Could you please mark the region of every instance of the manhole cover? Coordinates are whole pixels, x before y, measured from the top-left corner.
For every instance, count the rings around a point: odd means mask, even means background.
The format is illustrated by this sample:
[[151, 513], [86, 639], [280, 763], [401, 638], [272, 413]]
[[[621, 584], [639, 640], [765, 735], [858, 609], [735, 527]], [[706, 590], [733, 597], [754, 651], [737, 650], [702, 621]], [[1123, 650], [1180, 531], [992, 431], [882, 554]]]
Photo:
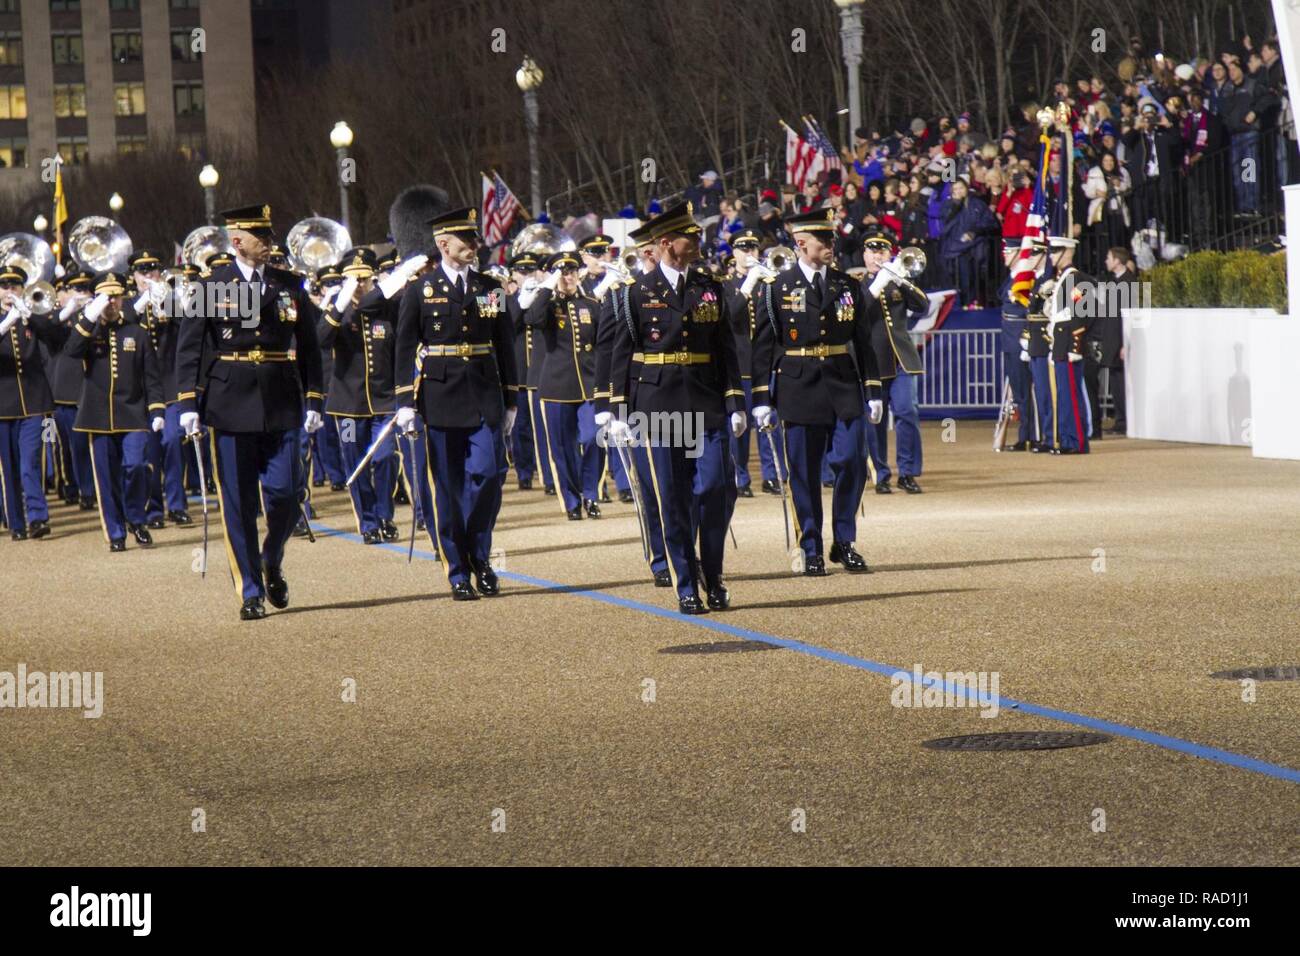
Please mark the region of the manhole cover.
[[1278, 665], [1270, 667], [1244, 668], [1217, 672], [1209, 675], [1213, 678], [1230, 679], [1251, 679], [1265, 681], [1275, 681], [1300, 680], [1300, 665]]
[[779, 645], [770, 644], [766, 642], [750, 640], [739, 640], [674, 646], [661, 649], [658, 653], [669, 654], [707, 654], [773, 650], [780, 649]]
[[1109, 735], [1081, 732], [1005, 732], [977, 734], [942, 738], [925, 741], [922, 746], [929, 749], [952, 751], [1025, 751], [1059, 749], [1100, 744], [1110, 740]]

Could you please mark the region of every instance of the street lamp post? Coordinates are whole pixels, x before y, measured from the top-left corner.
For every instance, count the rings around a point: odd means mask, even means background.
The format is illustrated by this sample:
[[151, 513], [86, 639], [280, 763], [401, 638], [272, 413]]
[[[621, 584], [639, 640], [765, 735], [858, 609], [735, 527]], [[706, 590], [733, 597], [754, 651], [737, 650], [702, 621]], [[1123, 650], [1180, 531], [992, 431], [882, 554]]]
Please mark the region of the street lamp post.
[[863, 57], [863, 33], [862, 8], [865, 0], [835, 0], [836, 5], [840, 8], [841, 24], [840, 33], [843, 60], [846, 68], [849, 100], [850, 127], [850, 136], [861, 126], [860, 69]]
[[537, 93], [545, 74], [531, 57], [526, 56], [516, 74], [516, 82], [524, 97], [524, 109], [529, 148], [530, 178], [532, 215], [535, 221], [542, 212], [540, 170], [538, 152], [539, 112]]
[[214, 224], [215, 214], [215, 188], [219, 181], [219, 173], [211, 163], [203, 167], [199, 174], [199, 182], [204, 191], [206, 220], [209, 225]]
[[353, 141], [353, 132], [345, 121], [338, 121], [330, 132], [330, 140], [337, 152], [340, 197], [341, 223], [345, 229], [350, 229], [347, 191], [348, 181], [345, 175], [346, 161], [348, 157], [348, 149]]

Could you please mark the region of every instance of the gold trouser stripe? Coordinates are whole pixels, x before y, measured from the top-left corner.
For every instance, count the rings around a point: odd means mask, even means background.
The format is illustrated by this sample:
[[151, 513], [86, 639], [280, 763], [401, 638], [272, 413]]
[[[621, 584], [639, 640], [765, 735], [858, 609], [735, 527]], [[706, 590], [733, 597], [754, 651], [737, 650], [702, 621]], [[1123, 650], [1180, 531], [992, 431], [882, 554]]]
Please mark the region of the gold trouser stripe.
[[[237, 515], [232, 516], [224, 501], [223, 486], [216, 444], [216, 431], [209, 427], [210, 459], [215, 479], [214, 483], [216, 487], [224, 534], [224, 541], [234, 588], [238, 597], [243, 601], [242, 588], [242, 573], [232, 546], [229, 519], [239, 520]], [[196, 454], [201, 453], [201, 448], [195, 447]]]
[[[549, 434], [549, 427], [546, 420], [546, 410], [547, 400], [539, 398], [540, 414], [543, 430], [546, 438], [547, 454], [547, 459], [552, 478], [562, 512], [567, 515], [567, 508], [565, 507], [563, 491], [560, 481], [554, 455], [554, 444]], [[581, 492], [578, 496], [581, 500]]]
[[95, 461], [95, 452], [94, 443], [96, 436], [88, 436], [89, 449], [92, 467], [92, 476], [96, 487], [97, 497], [96, 502], [98, 515], [105, 540], [111, 544], [111, 539], [108, 533], [103, 511], [104, 489], [99, 478]]
[[1052, 416], [1052, 440], [1053, 448], [1060, 449], [1059, 434], [1058, 391], [1056, 381], [1055, 361], [1049, 355], [1047, 359], [1048, 367], [1049, 389], [1051, 394]]
[[[802, 540], [803, 536], [802, 525], [799, 515], [795, 497], [790, 486], [790, 480], [792, 473], [788, 453], [788, 436], [785, 422], [779, 422], [782, 437], [781, 450], [786, 469], [786, 478], [785, 482], [787, 495], [790, 501], [791, 508], [794, 513], [797, 531], [796, 542], [802, 554]], [[822, 493], [820, 471], [809, 484], [816, 488], [817, 495]]]
[[442, 553], [442, 548], [438, 526], [438, 488], [432, 468], [432, 443], [429, 437], [430, 426], [425, 423], [426, 459], [426, 471], [428, 475], [431, 490], [432, 506], [432, 515], [426, 517], [426, 528], [432, 528], [435, 547], [449, 585], [451, 584], [450, 577], [450, 563], [448, 557]]
[[678, 582], [666, 535], [666, 521], [664, 517], [664, 511], [659, 492], [659, 485], [651, 447], [646, 445], [647, 460], [651, 473], [651, 485], [655, 496], [661, 530], [663, 538], [665, 559], [675, 593], [678, 587]]

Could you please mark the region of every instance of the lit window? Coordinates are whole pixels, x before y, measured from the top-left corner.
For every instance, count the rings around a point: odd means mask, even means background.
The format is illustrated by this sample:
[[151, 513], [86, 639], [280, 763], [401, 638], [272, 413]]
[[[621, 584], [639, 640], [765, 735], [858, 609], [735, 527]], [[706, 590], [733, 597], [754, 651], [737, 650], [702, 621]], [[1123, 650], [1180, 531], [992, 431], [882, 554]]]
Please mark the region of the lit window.
[[140, 62], [142, 58], [142, 39], [140, 31], [114, 31], [111, 36], [112, 59], [119, 63]]
[[54, 88], [54, 96], [55, 116], [61, 118], [86, 116], [86, 90], [84, 82], [72, 84], [56, 84]]
[[0, 86], [0, 119], [24, 119], [27, 115], [27, 110], [25, 86], [19, 85]]
[[144, 115], [145, 109], [144, 82], [120, 82], [115, 84], [115, 115], [121, 116]]

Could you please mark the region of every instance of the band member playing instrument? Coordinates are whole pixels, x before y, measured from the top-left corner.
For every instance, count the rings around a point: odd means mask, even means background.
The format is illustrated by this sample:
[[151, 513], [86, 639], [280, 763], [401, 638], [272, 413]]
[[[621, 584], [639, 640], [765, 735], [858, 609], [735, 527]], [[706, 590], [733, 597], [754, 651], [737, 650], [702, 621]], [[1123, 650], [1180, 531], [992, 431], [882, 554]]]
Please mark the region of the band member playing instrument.
[[[658, 247], [659, 263], [655, 270], [638, 278], [625, 297], [628, 311], [623, 321], [614, 323], [610, 407], [616, 412], [627, 407], [651, 421], [700, 422], [700, 432], [692, 436], [683, 432], [650, 440], [648, 463], [663, 530], [671, 575], [683, 614], [700, 614], [728, 608], [730, 601], [722, 576], [726, 532], [735, 496], [734, 471], [729, 448], [730, 437], [742, 434], [747, 424], [734, 343], [722, 285], [704, 271], [689, 269], [699, 256], [700, 227], [694, 220], [691, 203], [685, 202], [652, 219], [646, 226], [648, 238]], [[619, 413], [609, 425], [611, 441], [625, 441], [634, 436], [626, 419]], [[634, 353], [642, 354], [635, 391], [631, 390]], [[706, 593], [707, 607], [698, 594], [701, 586]]]
[[551, 472], [569, 520], [581, 520], [584, 510], [589, 518], [601, 518], [598, 498], [605, 451], [597, 441], [593, 402], [595, 387], [595, 343], [600, 303], [580, 287], [578, 253], [560, 251], [551, 256], [545, 266], [551, 274], [525, 313], [525, 321], [543, 340], [543, 366], [539, 383]]
[[544, 438], [539, 444], [537, 433], [542, 426], [533, 421], [532, 407], [533, 375], [530, 363], [534, 352], [533, 342], [536, 331], [524, 322], [525, 309], [519, 303], [525, 286], [534, 289], [540, 281], [537, 276], [540, 264], [538, 254], [523, 252], [513, 258], [510, 263], [515, 289], [507, 294], [507, 311], [514, 329], [516, 371], [522, 382], [517, 403], [517, 421], [511, 437], [512, 458], [520, 490], [531, 490], [534, 474], [540, 471], [543, 476], [543, 484], [555, 492], [546, 462]]
[[909, 330], [908, 313], [923, 313], [930, 305], [925, 293], [908, 279], [903, 271], [892, 266], [893, 242], [888, 234], [880, 230], [867, 235], [864, 241], [866, 312], [871, 338], [882, 380], [883, 411], [881, 421], [867, 428], [865, 434], [877, 494], [891, 493], [889, 459], [889, 427], [885, 418], [892, 408], [897, 441], [898, 487], [911, 495], [922, 491], [916, 479], [922, 472], [922, 443], [915, 377], [924, 373], [924, 367]]
[[836, 225], [833, 210], [816, 210], [785, 220], [798, 248], [798, 265], [764, 281], [754, 293], [758, 301], [753, 371], [755, 402], [770, 394], [772, 403], [755, 406], [754, 419], [760, 428], [772, 428], [778, 416], [784, 427], [789, 484], [797, 521], [805, 576], [824, 576], [820, 477], [824, 460], [828, 461], [833, 481], [831, 559], [852, 572], [868, 572], [867, 563], [853, 547], [856, 537], [856, 515], [866, 479], [865, 405], [873, 425], [882, 419], [881, 383], [866, 317], [866, 302], [860, 286], [851, 276], [831, 266]]
[[89, 435], [102, 529], [112, 552], [123, 552], [128, 532], [142, 548], [154, 543], [146, 526], [149, 436], [163, 431], [165, 407], [160, 369], [149, 332], [139, 324], [125, 321], [125, 277], [114, 273], [104, 273], [95, 284], [96, 297], [81, 312], [67, 346], [69, 357], [82, 360], [84, 370], [82, 395], [74, 428]]
[[[266, 597], [277, 608], [288, 607], [288, 585], [281, 570], [286, 545], [301, 512], [301, 494], [305, 483], [299, 445], [300, 428], [310, 433], [322, 427], [321, 353], [315, 331], [319, 315], [296, 275], [267, 265], [273, 237], [270, 206], [254, 205], [222, 213], [236, 256], [234, 263], [214, 268], [200, 284], [196, 315], [183, 321], [177, 347], [176, 371], [181, 425], [189, 436], [198, 435], [201, 423], [209, 428], [232, 574], [242, 601], [241, 620], [264, 619]], [[266, 536], [259, 546], [257, 525], [259, 494], [266, 511]]]
[[84, 370], [81, 360], [68, 354], [68, 346], [74, 337], [72, 326], [82, 309], [93, 297], [95, 276], [74, 266], [64, 276], [57, 288], [56, 303], [59, 318], [58, 327], [63, 338], [62, 348], [53, 356], [50, 380], [55, 405], [54, 417], [65, 459], [70, 465], [69, 484], [75, 491], [75, 497], [69, 496], [68, 504], [77, 504], [83, 512], [97, 509], [95, 484], [88, 435], [74, 430], [82, 389]]
[[[399, 308], [397, 336], [397, 429], [407, 433], [415, 427], [417, 408], [425, 424], [428, 467], [433, 488], [436, 532], [454, 600], [470, 600], [499, 594], [498, 579], [490, 564], [492, 535], [502, 496], [501, 473], [505, 466], [505, 442], [514, 424], [518, 384], [514, 362], [513, 336], [500, 283], [471, 269], [480, 243], [476, 209], [460, 209], [433, 218], [428, 224], [442, 262], [421, 279], [407, 284]], [[470, 585], [471, 572], [478, 590]]]

